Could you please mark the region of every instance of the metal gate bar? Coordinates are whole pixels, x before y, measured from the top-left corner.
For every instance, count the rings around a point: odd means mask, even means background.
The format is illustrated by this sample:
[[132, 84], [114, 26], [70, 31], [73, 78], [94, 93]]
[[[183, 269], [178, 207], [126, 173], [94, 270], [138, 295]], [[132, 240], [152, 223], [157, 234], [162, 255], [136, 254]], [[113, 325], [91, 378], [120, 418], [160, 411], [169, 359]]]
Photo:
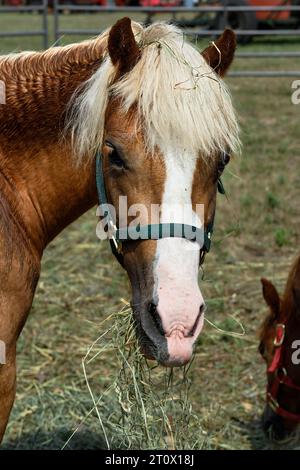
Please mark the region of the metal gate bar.
[[[139, 12], [140, 13], [182, 13], [187, 12], [199, 14], [200, 13], [208, 13], [248, 12], [267, 11], [274, 12], [291, 11], [300, 12], [300, 5], [270, 6], [225, 6], [211, 6], [207, 5], [198, 7], [137, 7], [123, 6], [119, 7], [115, 6], [76, 5], [62, 4], [58, 0], [54, 0], [54, 30], [56, 43], [59, 43], [61, 35], [86, 35], [95, 36], [102, 32], [96, 29], [82, 29], [78, 28], [64, 29], [60, 29], [59, 21], [61, 12], [65, 10], [77, 12], [121, 13]], [[238, 36], [265, 36], [269, 37], [280, 36], [288, 37], [295, 36], [299, 37], [300, 43], [300, 29], [260, 29], [256, 30], [234, 30]], [[280, 70], [271, 71], [249, 70], [250, 71], [237, 70], [228, 74], [234, 77], [300, 77], [300, 71]], [[250, 52], [238, 52], [235, 57], [242, 58], [295, 58], [300, 57], [300, 51], [272, 51]], [[223, 32], [222, 30], [198, 29], [192, 29], [188, 28], [183, 30], [185, 34], [198, 38], [219, 35]]]
[[29, 13], [34, 11], [42, 13], [42, 29], [38, 30], [28, 30], [12, 32], [9, 31], [5, 32], [0, 31], [0, 37], [22, 37], [29, 36], [27, 37], [39, 36], [43, 36], [43, 47], [47, 49], [49, 42], [48, 14], [48, 0], [42, 0], [41, 5], [23, 6], [17, 6], [13, 7], [9, 6], [0, 6], [0, 14], [5, 13]]

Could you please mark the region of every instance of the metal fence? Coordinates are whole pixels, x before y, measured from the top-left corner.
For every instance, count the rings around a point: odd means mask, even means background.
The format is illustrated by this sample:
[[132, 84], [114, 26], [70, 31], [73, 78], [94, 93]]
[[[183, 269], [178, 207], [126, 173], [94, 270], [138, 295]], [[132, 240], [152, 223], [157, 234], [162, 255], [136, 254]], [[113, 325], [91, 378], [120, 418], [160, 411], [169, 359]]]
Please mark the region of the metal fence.
[[[96, 35], [102, 32], [98, 29], [65, 29], [60, 27], [60, 18], [63, 11], [74, 12], [97, 13], [123, 13], [127, 15], [131, 13], [143, 13], [147, 15], [155, 15], [155, 13], [166, 13], [174, 16], [179, 13], [191, 13], [195, 15], [208, 14], [223, 15], [225, 26], [227, 23], [228, 15], [233, 12], [275, 12], [296, 12], [300, 14], [300, 5], [268, 6], [232, 6], [228, 5], [228, 0], [221, 6], [207, 5], [196, 7], [170, 7], [166, 6], [162, 7], [143, 7], [117, 6], [111, 5], [103, 7], [92, 5], [79, 5], [60, 3], [59, 0], [54, 0], [54, 31], [56, 44], [59, 44], [62, 35]], [[236, 29], [235, 32], [239, 38], [244, 37], [264, 36], [273, 37], [286, 37], [295, 36], [299, 38], [299, 51], [267, 51], [260, 52], [254, 51], [238, 52], [235, 57], [246, 58], [258, 58], [262, 59], [269, 58], [300, 58], [300, 19], [298, 28], [260, 29]], [[300, 70], [238, 70], [230, 73], [231, 76], [268, 77], [300, 77]], [[203, 37], [210, 37], [214, 38], [223, 32], [223, 30], [209, 27], [201, 28], [185, 28], [184, 31], [187, 35], [200, 38]]]
[[48, 0], [41, 0], [41, 4], [35, 4], [28, 6], [0, 6], [0, 14], [13, 13], [19, 14], [20, 13], [27, 13], [36, 12], [41, 14], [41, 29], [37, 30], [32, 30], [8, 31], [0, 31], [0, 38], [9, 37], [26, 37], [41, 36], [43, 39], [43, 47], [47, 48], [49, 44], [48, 14]]
[[[293, 36], [299, 38], [299, 51], [268, 51], [254, 51], [248, 50], [243, 52], [242, 46], [236, 56], [237, 58], [261, 59], [262, 63], [264, 59], [296, 59], [300, 57], [300, 3], [296, 5], [267, 6], [230, 6], [230, 0], [221, 0], [225, 4], [217, 6], [206, 4], [196, 7], [181, 6], [183, 7], [166, 6], [160, 7], [116, 6], [112, 4], [113, 0], [108, 0], [109, 6], [81, 5], [62, 3], [58, 0], [53, 1], [53, 19], [48, 13], [48, 0], [41, 0], [41, 3], [24, 6], [0, 6], [0, 13], [25, 13], [36, 12], [41, 14], [41, 28], [38, 30], [0, 31], [0, 37], [42, 36], [43, 41], [43, 47], [47, 48], [49, 44], [49, 22], [54, 21], [55, 44], [59, 44], [62, 35], [82, 35], [93, 36], [101, 33], [100, 29], [85, 29], [79, 28], [67, 29], [61, 27], [61, 17], [66, 9], [70, 13], [88, 13], [95, 14], [116, 13], [129, 15], [133, 13], [142, 13], [147, 15], [147, 20], [155, 18], [155, 14], [162, 13], [169, 15], [176, 21], [175, 15], [188, 13], [198, 19], [202, 15], [218, 15], [224, 19], [219, 26], [223, 28], [228, 22], [228, 16], [234, 13], [244, 13], [269, 12], [276, 15], [280, 12], [289, 12], [298, 15], [298, 27], [280, 27], [276, 29], [261, 27], [257, 29], [235, 29], [236, 34], [241, 40], [255, 36], [278, 37], [285, 38]], [[235, 70], [230, 73], [231, 76], [240, 76], [259, 77], [263, 76], [276, 77], [300, 77], [300, 70], [280, 70], [275, 61], [275, 70], [261, 70], [261, 66], [254, 70]], [[217, 28], [212, 24], [198, 26], [193, 28], [189, 27], [184, 28], [185, 34], [197, 38], [210, 37], [214, 38], [222, 33], [223, 29]]]

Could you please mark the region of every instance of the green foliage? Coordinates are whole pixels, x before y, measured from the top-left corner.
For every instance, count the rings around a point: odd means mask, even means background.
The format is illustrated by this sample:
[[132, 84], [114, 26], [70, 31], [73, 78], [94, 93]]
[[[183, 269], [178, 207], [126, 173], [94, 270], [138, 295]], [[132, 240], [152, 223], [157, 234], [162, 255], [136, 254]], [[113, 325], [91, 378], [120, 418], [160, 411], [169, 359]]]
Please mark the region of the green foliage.
[[275, 241], [277, 245], [277, 246], [282, 247], [289, 244], [289, 234], [287, 230], [285, 228], [279, 227], [275, 232]]
[[269, 208], [274, 209], [278, 207], [279, 207], [280, 203], [278, 198], [275, 194], [270, 191], [268, 191], [266, 197], [267, 204]]

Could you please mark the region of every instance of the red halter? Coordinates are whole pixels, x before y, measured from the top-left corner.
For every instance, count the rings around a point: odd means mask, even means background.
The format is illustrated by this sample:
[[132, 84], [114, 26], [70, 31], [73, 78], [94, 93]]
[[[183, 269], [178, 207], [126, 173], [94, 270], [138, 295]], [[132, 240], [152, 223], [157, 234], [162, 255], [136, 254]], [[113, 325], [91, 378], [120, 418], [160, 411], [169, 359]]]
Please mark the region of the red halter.
[[280, 386], [282, 384], [292, 389], [300, 391], [300, 385], [295, 384], [292, 379], [288, 377], [286, 369], [283, 363], [283, 355], [286, 323], [278, 323], [276, 326], [276, 334], [274, 339], [275, 353], [272, 361], [267, 371], [269, 373], [275, 374], [272, 382], [267, 385], [267, 402], [276, 414], [284, 418], [298, 422], [300, 422], [300, 414], [292, 413], [285, 409], [278, 403], [277, 398]]

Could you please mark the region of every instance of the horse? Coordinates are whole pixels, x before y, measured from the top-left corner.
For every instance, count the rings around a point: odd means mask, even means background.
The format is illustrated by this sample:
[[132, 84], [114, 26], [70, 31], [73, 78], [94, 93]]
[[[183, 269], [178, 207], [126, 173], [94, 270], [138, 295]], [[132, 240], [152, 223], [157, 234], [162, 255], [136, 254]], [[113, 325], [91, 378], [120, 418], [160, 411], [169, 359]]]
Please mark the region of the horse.
[[[0, 106], [0, 280], [0, 339], [6, 346], [6, 363], [0, 366], [0, 442], [4, 433], [14, 400], [16, 387], [16, 343], [30, 310], [40, 273], [43, 250], [68, 225], [98, 203], [96, 179], [100, 186], [100, 196], [117, 208], [119, 197], [126, 195], [130, 207], [136, 203], [143, 204], [147, 210], [155, 203], [161, 207], [159, 224], [187, 224], [195, 228], [212, 227], [220, 174], [239, 145], [239, 127], [229, 91], [223, 79], [234, 57], [236, 38], [232, 30], [227, 30], [201, 53], [196, 47], [186, 41], [181, 31], [171, 25], [160, 23], [145, 27], [125, 17], [96, 38], [64, 47], [54, 47], [42, 52], [27, 52], [0, 57], [0, 80], [5, 83], [6, 103]], [[163, 236], [124, 240], [121, 247], [117, 244], [114, 230], [112, 238], [116, 246], [114, 252], [129, 277], [132, 291], [132, 309], [144, 354], [166, 366], [181, 366], [190, 360], [195, 342], [202, 329], [205, 305], [198, 283], [198, 272], [202, 246], [193, 240], [180, 236]], [[188, 206], [184, 216], [170, 217], [166, 208], [171, 203]], [[203, 221], [196, 215], [196, 203], [204, 204]], [[101, 169], [95, 165], [96, 156]], [[119, 225], [119, 211], [115, 225]]]
[[281, 440], [289, 437], [296, 431], [300, 422], [300, 255], [293, 265], [288, 278], [283, 296], [280, 297], [274, 285], [266, 279], [262, 278], [263, 297], [271, 310], [261, 326], [259, 351], [267, 363], [267, 402], [262, 419], [264, 432], [275, 440]]

